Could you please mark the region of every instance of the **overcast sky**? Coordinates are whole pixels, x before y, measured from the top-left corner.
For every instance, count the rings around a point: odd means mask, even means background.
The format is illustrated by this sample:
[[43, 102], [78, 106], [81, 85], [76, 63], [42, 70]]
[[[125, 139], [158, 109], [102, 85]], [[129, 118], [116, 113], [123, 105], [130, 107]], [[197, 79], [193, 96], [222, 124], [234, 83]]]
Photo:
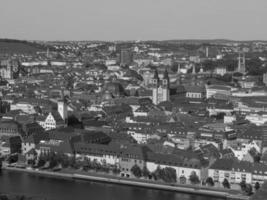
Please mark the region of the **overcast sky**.
[[0, 38], [9, 38], [39, 40], [145, 40], [156, 39], [160, 40], [175, 39], [233, 39], [242, 40], [263, 39], [267, 40], [267, 0], [0, 0]]

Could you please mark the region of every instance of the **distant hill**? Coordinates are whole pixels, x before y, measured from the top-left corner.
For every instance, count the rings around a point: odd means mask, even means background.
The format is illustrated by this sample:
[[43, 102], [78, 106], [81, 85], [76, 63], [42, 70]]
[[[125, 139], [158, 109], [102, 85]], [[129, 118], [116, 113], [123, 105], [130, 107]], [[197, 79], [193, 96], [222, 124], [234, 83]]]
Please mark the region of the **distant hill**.
[[46, 47], [40, 44], [33, 42], [26, 41], [22, 40], [4, 39], [0, 39], [0, 54], [33, 54], [39, 51], [43, 51], [46, 50]]

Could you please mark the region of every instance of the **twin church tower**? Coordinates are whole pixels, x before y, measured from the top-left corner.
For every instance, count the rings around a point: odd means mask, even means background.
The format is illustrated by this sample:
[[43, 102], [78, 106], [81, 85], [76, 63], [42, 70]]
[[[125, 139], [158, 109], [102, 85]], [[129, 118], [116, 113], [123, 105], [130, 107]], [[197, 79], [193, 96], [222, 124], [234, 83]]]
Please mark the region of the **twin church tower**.
[[152, 92], [153, 90], [152, 99], [153, 103], [156, 105], [160, 103], [165, 101], [169, 101], [170, 99], [170, 92], [169, 87], [170, 83], [169, 76], [167, 70], [165, 70], [164, 74], [162, 79], [160, 80], [158, 73], [158, 71], [156, 70], [152, 79]]

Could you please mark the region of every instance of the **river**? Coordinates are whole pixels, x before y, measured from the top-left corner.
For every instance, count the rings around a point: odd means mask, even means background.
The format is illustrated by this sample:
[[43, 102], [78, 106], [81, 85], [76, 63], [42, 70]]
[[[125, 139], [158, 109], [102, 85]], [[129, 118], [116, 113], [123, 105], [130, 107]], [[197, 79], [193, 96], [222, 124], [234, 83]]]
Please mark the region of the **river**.
[[223, 200], [218, 198], [204, 196], [162, 191], [161, 190], [145, 189], [137, 187], [124, 186], [120, 185], [101, 183], [85, 181], [71, 180], [67, 180], [55, 178], [42, 177], [25, 173], [18, 172], [8, 171], [3, 170], [0, 174], [0, 193], [13, 194], [21, 194], [29, 196], [34, 196], [45, 197], [49, 200]]

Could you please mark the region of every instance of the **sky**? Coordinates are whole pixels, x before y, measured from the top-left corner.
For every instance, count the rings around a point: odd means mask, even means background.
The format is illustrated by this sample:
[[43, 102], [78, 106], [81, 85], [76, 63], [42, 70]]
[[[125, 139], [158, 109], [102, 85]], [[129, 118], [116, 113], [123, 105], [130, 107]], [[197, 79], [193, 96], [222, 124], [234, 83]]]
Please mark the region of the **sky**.
[[267, 40], [267, 0], [0, 0], [0, 38], [26, 39], [29, 40], [112, 40], [158, 40], [181, 39], [223, 39], [246, 40]]

